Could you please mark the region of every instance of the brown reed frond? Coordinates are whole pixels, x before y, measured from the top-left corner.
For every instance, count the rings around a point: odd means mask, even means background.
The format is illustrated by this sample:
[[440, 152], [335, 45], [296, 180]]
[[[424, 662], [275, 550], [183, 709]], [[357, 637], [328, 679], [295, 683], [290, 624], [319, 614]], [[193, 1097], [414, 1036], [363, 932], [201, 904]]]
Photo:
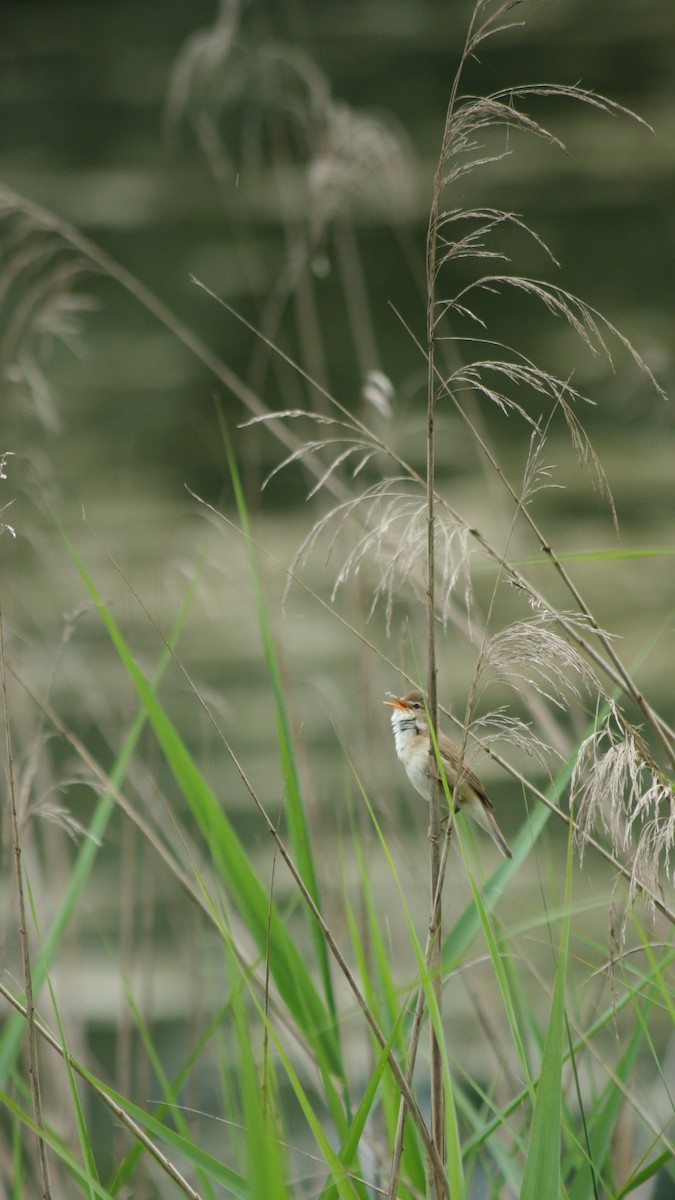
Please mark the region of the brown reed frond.
[[476, 360], [458, 367], [443, 382], [443, 390], [457, 396], [466, 390], [475, 391], [487, 398], [504, 413], [515, 412], [527, 423], [536, 429], [540, 424], [513, 397], [486, 382], [485, 376], [494, 375], [518, 387], [526, 388], [537, 395], [549, 398], [555, 404], [570, 409], [570, 401], [583, 400], [583, 396], [566, 381], [559, 378], [527, 361], [494, 359], [496, 360]]
[[305, 418], [315, 425], [333, 427], [346, 433], [342, 437], [309, 439], [302, 443], [276, 466], [265, 479], [262, 485], [263, 490], [281, 470], [312, 455], [320, 455], [328, 449], [329, 464], [317, 478], [307, 495], [308, 500], [321, 490], [336, 471], [353, 457], [359, 455], [358, 462], [352, 463], [351, 476], [355, 478], [375, 455], [382, 452], [381, 445], [363, 436], [364, 427], [307, 410], [293, 409], [257, 417], [243, 423], [238, 427], [245, 428], [259, 424], [269, 424], [277, 420]]
[[[240, 27], [241, 0], [223, 0], [213, 25], [189, 37], [174, 66], [165, 111], [167, 133], [175, 140], [182, 128], [188, 128], [217, 182], [232, 181], [241, 169], [259, 172], [271, 158], [300, 167], [298, 178], [303, 199], [298, 212], [309, 216], [315, 238], [335, 216], [346, 211], [355, 200], [391, 218], [408, 213], [412, 199], [411, 142], [402, 127], [390, 115], [360, 112], [333, 97], [330, 81], [311, 57], [294, 46], [278, 42], [255, 43]], [[237, 109], [237, 145], [227, 146], [233, 124], [224, 120], [231, 109]]]
[[[552, 251], [538, 233], [518, 213], [487, 207], [469, 209], [455, 208], [441, 213], [437, 223], [437, 242], [440, 252], [437, 259], [438, 269], [454, 259], [469, 258], [499, 258], [507, 261], [508, 257], [504, 252], [488, 250], [486, 240], [498, 227], [507, 224], [512, 225], [528, 235], [544, 252], [554, 265], [559, 265]], [[479, 222], [478, 227], [453, 240], [445, 230], [459, 221]]]
[[[538, 763], [543, 769], [547, 769], [547, 762], [552, 752], [561, 757], [551, 746], [538, 737], [534, 731], [532, 724], [507, 711], [505, 707], [500, 707], [470, 721], [469, 729], [470, 733], [480, 739], [480, 746], [485, 748], [498, 743], [507, 743], [524, 752]], [[467, 742], [467, 760], [471, 760], [471, 748], [477, 744], [470, 738]]]
[[610, 701], [607, 716], [580, 747], [571, 782], [571, 798], [577, 821], [577, 844], [582, 857], [589, 837], [600, 826], [609, 839], [613, 852], [623, 859], [630, 858], [629, 898], [631, 903], [643, 889], [650, 898], [659, 891], [662, 874], [670, 875], [671, 857], [675, 851], [675, 790], [650, 755], [638, 730], [628, 724], [614, 702]]
[[[611, 116], [621, 115], [630, 117], [649, 129], [648, 124], [629, 109], [594, 92], [574, 85], [532, 84], [496, 91], [486, 96], [456, 96], [448, 115], [440, 164], [441, 172], [438, 182], [442, 191], [468, 174], [490, 162], [495, 162], [511, 153], [509, 149], [488, 155], [482, 154], [483, 146], [480, 139], [486, 130], [496, 128], [517, 129], [540, 138], [564, 150], [564, 143], [542, 124], [518, 107], [518, 101], [526, 101], [534, 97], [560, 98], [582, 103]], [[467, 46], [463, 62], [473, 53]]]
[[363, 400], [368, 404], [382, 417], [389, 419], [394, 415], [392, 405], [396, 394], [393, 383], [385, 373], [378, 369], [372, 369], [367, 372], [364, 381], [361, 395]]
[[452, 312], [469, 317], [480, 324], [485, 324], [467, 305], [466, 298], [477, 290], [498, 294], [502, 288], [512, 287], [538, 300], [554, 316], [563, 318], [592, 353], [603, 353], [612, 367], [614, 366], [612, 355], [607, 339], [607, 335], [619, 342], [661, 397], [665, 399], [666, 395], [646, 362], [626, 336], [600, 312], [564, 288], [541, 280], [515, 275], [485, 275], [467, 284], [453, 298], [443, 301], [440, 307], [442, 316]]
[[59, 237], [43, 228], [6, 202], [0, 202], [0, 218], [6, 227], [1, 230], [2, 252], [0, 271], [0, 374], [18, 395], [21, 408], [25, 410], [24, 397], [28, 397], [37, 418], [45, 428], [53, 432], [58, 429], [59, 421], [52, 387], [43, 366], [53, 352], [56, 343], [63, 343], [73, 352], [80, 352], [81, 316], [95, 307], [94, 299], [74, 290], [84, 274], [93, 269]]
[[413, 199], [412, 178], [412, 149], [406, 133], [394, 120], [379, 113], [360, 112], [343, 102], [331, 99], [323, 115], [323, 126], [314, 146], [307, 175], [312, 223], [321, 228], [338, 215], [349, 213], [354, 202], [389, 219], [397, 220], [410, 214]]
[[531, 433], [529, 449], [524, 472], [520, 503], [522, 507], [526, 507], [537, 493], [546, 489], [560, 489], [563, 485], [555, 483], [552, 478], [554, 466], [544, 460], [544, 450], [546, 446], [546, 438], [544, 433], [538, 428]]
[[[331, 533], [325, 561], [331, 557], [346, 523], [353, 515], [359, 518], [361, 533], [336, 571], [331, 596], [333, 600], [342, 586], [368, 562], [378, 574], [368, 615], [369, 620], [380, 601], [384, 601], [386, 626], [389, 634], [395, 601], [404, 585], [412, 586], [414, 592], [420, 589], [420, 570], [426, 538], [425, 499], [407, 477], [390, 477], [375, 483], [344, 503], [336, 506], [316, 521], [296, 553], [290, 568], [291, 576], [305, 560], [323, 534]], [[437, 519], [435, 533], [438, 559], [437, 598], [439, 619], [446, 625], [458, 591], [467, 610], [471, 607], [472, 592], [470, 562], [474, 550], [470, 546], [470, 530], [442, 513]]]
[[566, 708], [570, 695], [579, 699], [582, 686], [600, 695], [604, 694], [600, 681], [586, 659], [567, 638], [563, 637], [559, 631], [562, 620], [566, 626], [584, 632], [595, 631], [596, 626], [580, 613], [568, 612], [562, 613], [540, 609], [531, 616], [513, 623], [487, 640], [478, 667], [479, 689], [483, 689], [492, 678], [518, 688], [522, 685], [530, 687], [561, 709]]
[[[194, 125], [197, 131], [202, 130], [207, 135], [217, 127], [213, 117], [218, 101], [222, 102], [214, 86], [214, 81], [219, 78], [222, 88], [225, 77], [224, 69], [229, 66], [239, 27], [240, 0], [221, 0], [216, 18], [209, 28], [196, 31], [185, 42], [174, 63], [168, 87], [165, 108], [165, 123], [169, 137], [175, 137], [182, 121], [191, 122], [195, 113]], [[232, 87], [232, 72], [228, 83]]]
[[66, 805], [55, 802], [43, 797], [29, 806], [28, 817], [35, 817], [45, 820], [65, 833], [72, 841], [79, 843], [83, 838], [92, 841], [97, 845], [102, 845], [101, 841], [81, 822], [74, 815]]

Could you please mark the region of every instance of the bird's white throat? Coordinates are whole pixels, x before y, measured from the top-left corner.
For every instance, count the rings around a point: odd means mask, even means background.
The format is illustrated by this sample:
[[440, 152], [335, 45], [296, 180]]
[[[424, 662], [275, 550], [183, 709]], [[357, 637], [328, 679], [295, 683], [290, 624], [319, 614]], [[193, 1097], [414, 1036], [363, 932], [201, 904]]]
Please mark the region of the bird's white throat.
[[405, 762], [410, 752], [412, 742], [417, 736], [420, 731], [416, 714], [395, 709], [391, 716], [391, 722], [395, 740], [395, 744], [398, 757]]
[[397, 710], [392, 713], [391, 721], [394, 734], [396, 751], [399, 759], [403, 764], [408, 777], [417, 792], [426, 799], [429, 800], [429, 784], [428, 780], [429, 760], [429, 741], [425, 714], [402, 710]]

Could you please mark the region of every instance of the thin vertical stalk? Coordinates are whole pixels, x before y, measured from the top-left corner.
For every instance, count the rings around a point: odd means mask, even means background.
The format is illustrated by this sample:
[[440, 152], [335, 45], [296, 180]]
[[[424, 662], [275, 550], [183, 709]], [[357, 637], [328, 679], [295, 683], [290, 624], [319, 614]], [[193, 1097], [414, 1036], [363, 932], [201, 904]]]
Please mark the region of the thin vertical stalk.
[[[452, 131], [452, 117], [456, 104], [461, 73], [472, 44], [480, 3], [473, 10], [463, 54], [453, 81], [444, 127], [442, 145], [435, 174], [426, 245], [427, 337], [427, 420], [426, 495], [427, 536], [426, 555], [427, 700], [429, 721], [435, 732], [437, 727], [437, 677], [435, 635], [435, 439], [434, 427], [436, 386], [435, 348], [436, 338], [436, 288], [438, 269], [438, 235], [445, 170]], [[434, 747], [430, 738], [430, 892], [431, 898], [427, 945], [427, 962], [435, 993], [439, 1013], [442, 1019], [442, 926], [441, 913], [442, 877], [447, 856], [441, 852], [441, 783], [437, 780]], [[444, 1166], [446, 1158], [445, 1103], [441, 1050], [430, 1022], [431, 1140]], [[396, 1195], [403, 1147], [406, 1107], [402, 1099], [394, 1145], [388, 1200]], [[412, 1081], [425, 1003], [424, 988], [419, 989], [409, 1049], [406, 1080]], [[428, 1157], [430, 1193], [434, 1200], [451, 1200], [446, 1176], [442, 1178]]]
[[[435, 635], [435, 520], [434, 505], [435, 471], [434, 411], [436, 388], [434, 352], [435, 346], [435, 298], [437, 231], [439, 190], [437, 173], [427, 239], [427, 341], [428, 363], [427, 408], [426, 502], [427, 508], [426, 586], [427, 644], [427, 688], [429, 719], [435, 731], [437, 724], [437, 677]], [[429, 750], [430, 804], [429, 839], [430, 855], [430, 893], [429, 944], [428, 965], [439, 1012], [442, 1016], [442, 989], [441, 964], [442, 922], [440, 896], [440, 810], [441, 788], [437, 776], [433, 744], [430, 738]], [[431, 1136], [443, 1163], [445, 1159], [445, 1115], [442, 1052], [432, 1022], [430, 1022], [430, 1062]], [[447, 1194], [443, 1183], [428, 1165], [432, 1197], [442, 1200]]]
[[[426, 497], [427, 531], [426, 562], [427, 698], [429, 722], [435, 734], [437, 727], [437, 677], [435, 631], [436, 610], [435, 599], [435, 430], [436, 368], [435, 363], [439, 225], [446, 169], [453, 130], [453, 118], [462, 71], [474, 41], [476, 21], [481, 11], [481, 2], [477, 0], [472, 15], [462, 56], [453, 80], [444, 126], [442, 144], [435, 174], [426, 245], [427, 328], [427, 420]], [[446, 856], [441, 853], [441, 804], [442, 788], [437, 776], [433, 739], [430, 739], [429, 751], [430, 797], [430, 890], [431, 898], [428, 946], [428, 965], [440, 1016], [442, 1020], [442, 887]], [[442, 1054], [431, 1021], [430, 1039], [431, 1136], [443, 1164], [446, 1158], [445, 1103]], [[451, 1200], [446, 1180], [440, 1178], [428, 1165], [433, 1200]], [[450, 823], [446, 833], [446, 844], [450, 834]]]
[[[22, 854], [16, 800], [5, 669], [4, 632], [2, 609], [0, 605], [0, 683], [2, 691], [4, 711], [4, 726], [7, 766], [7, 782], [10, 807], [19, 917], [19, 936], [23, 967], [27, 1037], [28, 1069], [34, 1121], [38, 1130], [42, 1128], [43, 1122], [32, 984], [30, 952], [28, 940], [26, 909], [23, 881]], [[40, 1179], [42, 1200], [51, 1200], [51, 1191], [49, 1169], [46, 1152], [46, 1144], [38, 1131], [36, 1135], [38, 1169]]]

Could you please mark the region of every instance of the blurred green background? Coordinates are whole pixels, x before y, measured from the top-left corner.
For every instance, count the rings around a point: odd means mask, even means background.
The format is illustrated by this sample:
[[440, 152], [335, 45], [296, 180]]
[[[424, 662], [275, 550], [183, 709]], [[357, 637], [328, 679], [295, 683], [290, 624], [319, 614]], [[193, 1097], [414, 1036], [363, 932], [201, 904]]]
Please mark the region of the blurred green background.
[[[420, 360], [388, 306], [397, 305], [417, 333], [423, 328], [423, 307], [411, 284], [420, 271], [431, 181], [452, 77], [471, 7], [468, 3], [281, 2], [223, 6], [240, 25], [236, 48], [224, 55], [219, 86], [195, 85], [179, 116], [181, 84], [175, 65], [189, 38], [206, 31], [218, 12], [216, 3], [36, 3], [26, 0], [3, 7], [1, 176], [8, 186], [44, 205], [95, 239], [177, 312], [245, 379], [250, 371], [256, 341], [189, 281], [193, 273], [255, 322], [287, 267], [288, 235], [308, 215], [306, 179], [274, 171], [275, 156], [306, 167], [309, 154], [300, 118], [282, 112], [284, 91], [290, 109], [302, 91], [303, 72], [322, 72], [336, 102], [392, 120], [405, 177], [375, 181], [350, 204], [377, 343], [377, 361], [407, 398], [419, 388]], [[556, 274], [526, 239], [513, 243], [521, 273], [545, 272], [598, 308], [634, 340], [667, 390], [673, 375], [672, 349], [675, 121], [675, 13], [666, 0], [528, 3], [513, 16], [526, 24], [490, 41], [466, 86], [488, 92], [525, 82], [580, 83], [634, 109], [655, 131], [556, 101], [531, 107], [568, 146], [569, 155], [514, 134], [511, 158], [468, 178], [456, 200], [516, 210], [546, 239], [564, 269]], [[49, 371], [56, 427], [42, 443], [28, 407], [7, 395], [5, 443], [19, 452], [29, 433], [51, 461], [64, 491], [82, 501], [101, 489], [140, 484], [172, 500], [185, 481], [217, 497], [223, 468], [213, 429], [213, 380], [118, 287], [87, 279], [85, 290], [100, 302], [85, 324], [86, 355], [82, 361], [57, 359]], [[336, 251], [329, 232], [317, 247], [313, 286], [326, 382], [349, 404], [362, 390], [363, 367], [350, 340]], [[640, 439], [645, 423], [669, 421], [667, 408], [653, 402], [622, 358], [615, 378], [594, 361], [570, 362], [582, 387], [592, 379], [595, 399], [607, 399], [612, 411], [597, 418]], [[190, 124], [199, 102], [212, 106], [221, 178], [215, 183]], [[280, 143], [273, 148], [263, 119], [277, 105]], [[507, 336], [522, 318], [511, 298], [500, 330]], [[560, 329], [553, 359], [561, 367], [573, 344]], [[525, 308], [534, 349], [543, 320], [531, 304]], [[266, 465], [278, 458], [271, 440], [261, 450]]]
[[[424, 339], [424, 244], [431, 187], [450, 87], [471, 5], [427, 0], [271, 0], [243, 5], [113, 0], [47, 4], [23, 0], [3, 5], [0, 35], [0, 182], [80, 230], [155, 294], [271, 408], [311, 407], [317, 395], [247, 328], [193, 282], [193, 275], [281, 346], [351, 410], [369, 415], [423, 469], [425, 364], [397, 314]], [[259, 489], [284, 452], [265, 429], [237, 430], [246, 408], [131, 294], [102, 273], [83, 273], [72, 294], [85, 297], [23, 342], [16, 329], [38, 304], [43, 267], [18, 269], [15, 240], [2, 277], [3, 449], [13, 451], [3, 488], [17, 540], [2, 539], [2, 604], [12, 658], [24, 679], [109, 763], [133, 712], [132, 694], [94, 613], [80, 610], [85, 595], [46, 509], [48, 499], [86, 561], [143, 666], [152, 669], [162, 643], [130, 585], [164, 635], [201, 560], [198, 595], [179, 653], [272, 808], [281, 800], [271, 704], [242, 539], [208, 516], [184, 488], [235, 515], [213, 397], [221, 402], [238, 455], [259, 541], [287, 566], [321, 510], [306, 504], [307, 478], [297, 465]], [[532, 82], [579, 83], [633, 109], [649, 126], [554, 99], [533, 98], [529, 110], [566, 144], [567, 151], [516, 134], [487, 143], [489, 153], [513, 152], [464, 180], [455, 202], [517, 211], [543, 237], [562, 266], [555, 269], [534, 241], [510, 231], [501, 240], [521, 274], [544, 275], [586, 299], [632, 340], [667, 393], [675, 375], [675, 7], [670, 0], [536, 0], [513, 15], [527, 23], [489, 41], [465, 83], [480, 93]], [[398, 845], [402, 871], [426, 902], [418, 866], [426, 828], [398, 770], [380, 697], [400, 681], [297, 588], [281, 616], [285, 573], [263, 557], [262, 570], [280, 647], [307, 791], [330, 889], [345, 777], [337, 733], [348, 738], [365, 783]], [[614, 371], [526, 298], [485, 298], [494, 334], [560, 374], [598, 403], [583, 415], [614, 492], [623, 542], [628, 549], [673, 546], [673, 411], [614, 342]], [[647, 647], [672, 599], [672, 558], [576, 564], [577, 579], [599, 620], [621, 636], [621, 653], [628, 664]], [[96, 902], [73, 932], [73, 940], [99, 948], [63, 984], [105, 1032], [114, 1026], [120, 986], [109, 981], [98, 935], [117, 939], [121, 860], [132, 876], [140, 869], [120, 827], [97, 875]], [[578, 469], [563, 430], [552, 430], [548, 451], [566, 490], [543, 494], [538, 513], [559, 552], [595, 551], [615, 545], [611, 516], [588, 476]], [[268, 861], [268, 839], [252, 820], [249, 801], [182, 675], [172, 672], [163, 696], [229, 811]], [[498, 494], [465, 434], [448, 419], [439, 442], [440, 482], [470, 521], [491, 532], [502, 529]], [[181, 1017], [192, 1000], [189, 982], [176, 986], [176, 948], [162, 946], [180, 901], [148, 873], [135, 919], [153, 939], [154, 1017]], [[66, 750], [44, 751], [36, 776], [37, 801], [55, 794], [85, 821], [93, 798]], [[528, 436], [514, 418], [481, 409], [483, 429], [517, 483], [527, 455]], [[441, 694], [462, 715], [476, 652], [449, 634], [442, 646]], [[410, 619], [423, 656], [423, 613], [402, 593], [387, 640], [379, 608], [368, 633], [396, 661], [411, 662], [403, 618]], [[71, 849], [38, 829], [27, 856], [55, 896], [67, 877]], [[640, 686], [672, 717], [672, 658], [661, 646], [640, 666]], [[171, 802], [172, 785], [149, 738], [146, 766], [133, 780], [143, 803]], [[44, 727], [19, 687], [12, 696], [17, 743], [27, 764]], [[368, 372], [378, 369], [393, 382], [393, 419], [370, 411], [362, 393]], [[520, 824], [513, 786], [485, 763], [509, 835]], [[365, 563], [359, 588], [337, 595], [343, 614], [368, 610], [375, 573]], [[318, 552], [305, 576], [322, 598], [330, 597], [338, 565]], [[22, 217], [7, 206], [0, 233], [14, 239]], [[185, 977], [199, 971], [183, 943]]]

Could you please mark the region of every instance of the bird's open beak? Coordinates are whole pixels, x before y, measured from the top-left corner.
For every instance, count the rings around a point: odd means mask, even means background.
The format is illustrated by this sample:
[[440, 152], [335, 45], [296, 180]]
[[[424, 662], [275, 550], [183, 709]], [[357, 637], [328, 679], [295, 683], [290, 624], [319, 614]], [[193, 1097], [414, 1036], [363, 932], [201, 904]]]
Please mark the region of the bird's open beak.
[[404, 700], [389, 693], [392, 697], [391, 699], [382, 701], [384, 704], [407, 712], [408, 706]]

